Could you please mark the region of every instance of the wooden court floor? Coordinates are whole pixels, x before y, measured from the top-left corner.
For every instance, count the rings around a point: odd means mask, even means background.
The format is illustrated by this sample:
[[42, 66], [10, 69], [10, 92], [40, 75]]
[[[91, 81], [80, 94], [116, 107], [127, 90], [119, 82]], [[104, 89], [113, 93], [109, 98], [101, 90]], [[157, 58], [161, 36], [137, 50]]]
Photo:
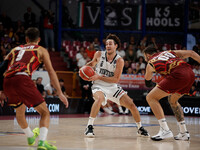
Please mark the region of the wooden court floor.
[[[88, 115], [52, 115], [50, 125], [48, 136], [48, 141], [57, 142], [53, 143], [58, 147], [58, 150], [200, 150], [200, 117], [187, 117], [185, 118], [188, 130], [191, 136], [191, 141], [175, 141], [174, 139], [170, 139], [161, 141], [153, 141], [149, 138], [137, 137], [137, 131], [134, 122], [133, 118], [131, 116], [117, 115], [112, 116], [108, 115], [99, 116], [95, 121], [94, 131], [96, 136], [95, 138], [85, 138], [83, 134], [88, 120]], [[0, 150], [37, 150], [36, 145], [32, 147], [27, 146], [26, 138], [22, 131], [18, 125], [15, 117], [0, 116]], [[157, 134], [159, 128], [158, 123], [154, 116], [141, 115], [142, 122], [145, 127], [151, 135]], [[175, 136], [178, 132], [178, 130], [175, 118], [172, 116], [166, 116], [169, 125]], [[31, 128], [37, 127], [39, 123], [39, 116], [27, 116], [27, 120]]]

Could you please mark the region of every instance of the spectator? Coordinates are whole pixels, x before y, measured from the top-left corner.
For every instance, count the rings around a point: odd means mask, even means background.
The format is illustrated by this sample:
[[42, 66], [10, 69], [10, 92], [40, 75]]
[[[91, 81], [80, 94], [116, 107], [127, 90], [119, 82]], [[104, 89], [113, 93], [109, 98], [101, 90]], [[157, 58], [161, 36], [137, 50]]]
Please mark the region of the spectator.
[[143, 50], [146, 46], [147, 48], [148, 43], [147, 42], [147, 36], [144, 36], [142, 40], [140, 41], [139, 45], [141, 46], [141, 50]]
[[136, 54], [135, 52], [134, 54], [133, 46], [131, 45], [129, 45], [128, 50], [127, 49], [125, 59], [129, 61], [130, 62], [128, 63], [135, 62], [137, 57]]
[[76, 55], [76, 60], [78, 64], [78, 62], [82, 57], [83, 59], [84, 50], [85, 52], [84, 47], [80, 47], [80, 49], [78, 53]]
[[195, 75], [196, 76], [200, 76], [200, 65], [199, 64], [195, 64], [193, 70], [193, 71]]
[[86, 48], [85, 52], [86, 52], [88, 57], [91, 59], [93, 58], [96, 51], [94, 48], [94, 44], [92, 42], [89, 47], [90, 48]]
[[137, 58], [141, 57], [140, 56], [144, 57], [143, 52], [144, 47], [143, 50], [141, 46], [138, 46], [137, 54]]
[[196, 88], [195, 85], [192, 85], [192, 86], [189, 93], [191, 97], [192, 96], [197, 96], [199, 93]]
[[83, 58], [81, 58], [78, 62], [77, 66], [80, 68], [86, 64], [90, 59], [85, 51], [83, 54]]
[[94, 48], [97, 52], [98, 51], [100, 50], [100, 43], [98, 38], [96, 37], [95, 37], [93, 42]]
[[2, 22], [4, 28], [7, 28], [9, 30], [12, 26], [12, 21], [10, 17], [9, 18], [5, 12], [4, 11], [0, 17], [0, 22]]
[[69, 97], [66, 92], [66, 90], [64, 84], [64, 80], [63, 79], [59, 79], [59, 83], [61, 87], [61, 89], [63, 93], [65, 96], [66, 97], [68, 98]]
[[105, 47], [106, 39], [102, 39], [102, 43], [100, 49], [101, 51], [105, 51]]
[[128, 70], [128, 69], [130, 66], [130, 64], [128, 60], [125, 60], [124, 63], [123, 72], [121, 73], [126, 74]]
[[155, 37], [151, 37], [151, 42], [150, 40], [149, 47], [150, 45], [156, 48], [157, 50], [158, 48], [158, 46], [157, 46]]
[[43, 23], [44, 29], [44, 33], [45, 47], [49, 50], [55, 51], [54, 36], [54, 16], [55, 14], [50, 10], [46, 11], [44, 11], [44, 12], [43, 16], [44, 15], [43, 19], [44, 17]]
[[131, 36], [129, 40], [129, 41], [128, 45], [132, 45], [134, 51], [138, 50], [137, 49], [137, 42], [136, 44], [134, 36]]
[[117, 54], [118, 54], [124, 59], [126, 54], [124, 50], [120, 48], [118, 48], [117, 52], [116, 50]]
[[78, 113], [90, 113], [91, 108], [94, 101], [93, 99], [91, 87], [92, 86], [92, 82], [90, 81], [86, 81], [81, 78], [80, 79], [80, 84], [82, 93], [81, 98], [81, 100], [79, 106], [79, 110], [80, 112]]
[[8, 32], [8, 37], [12, 40], [14, 36], [14, 29], [12, 28], [10, 28]]
[[16, 33], [16, 34], [19, 38], [20, 45], [21, 44], [25, 43], [25, 29], [23, 25], [21, 27], [20, 25], [20, 29], [19, 27]]
[[25, 22], [24, 26], [25, 24], [25, 29], [27, 29], [29, 27], [35, 27], [36, 17], [36, 16], [32, 11], [31, 7], [29, 7], [28, 6], [27, 11], [24, 15], [24, 20]]
[[140, 55], [138, 62], [136, 62], [136, 71], [137, 73], [141, 72], [142, 69], [145, 69], [146, 65], [144, 62], [144, 58], [141, 56]]
[[44, 88], [44, 89], [46, 93], [46, 98], [54, 98], [55, 95], [56, 97], [56, 92], [52, 84], [51, 83], [51, 82], [47, 84]]
[[127, 74], [133, 74], [133, 71], [131, 67], [129, 67], [127, 71]]
[[42, 83], [42, 79], [43, 81], [42, 77], [38, 77], [36, 80], [36, 84], [37, 88], [43, 97], [46, 97], [46, 94], [44, 89], [44, 85]]

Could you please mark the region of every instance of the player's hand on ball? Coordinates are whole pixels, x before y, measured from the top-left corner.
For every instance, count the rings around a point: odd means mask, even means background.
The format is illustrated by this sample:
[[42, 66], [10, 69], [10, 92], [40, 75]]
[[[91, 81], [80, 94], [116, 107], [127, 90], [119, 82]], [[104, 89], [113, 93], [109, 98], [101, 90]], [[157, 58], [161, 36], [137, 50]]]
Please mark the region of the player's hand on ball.
[[96, 73], [88, 79], [90, 80], [88, 81], [93, 81], [98, 80], [100, 76]]

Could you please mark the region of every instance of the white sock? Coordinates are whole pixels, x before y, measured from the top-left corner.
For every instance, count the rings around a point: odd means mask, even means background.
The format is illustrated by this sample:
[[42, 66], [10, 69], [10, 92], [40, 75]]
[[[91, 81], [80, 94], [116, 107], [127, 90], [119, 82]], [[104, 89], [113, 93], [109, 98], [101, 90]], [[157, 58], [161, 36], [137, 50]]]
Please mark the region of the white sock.
[[40, 129], [40, 133], [39, 140], [45, 141], [47, 137], [48, 132], [48, 128], [44, 127], [41, 127]]
[[34, 135], [35, 134], [31, 131], [30, 127], [26, 127], [28, 128], [22, 129], [26, 136], [29, 137], [33, 137]]
[[142, 128], [142, 126], [141, 122], [136, 122], [137, 127], [139, 130], [141, 126]]
[[185, 133], [187, 131], [185, 123], [185, 121], [180, 121], [182, 122], [178, 122], [179, 128], [181, 133]]
[[118, 106], [119, 112], [123, 112], [123, 110], [121, 106]]
[[169, 130], [169, 127], [168, 126], [165, 118], [158, 120], [159, 123], [161, 128], [167, 131]]
[[89, 125], [93, 125], [94, 123], [95, 118], [91, 117], [89, 117], [88, 123], [87, 127]]

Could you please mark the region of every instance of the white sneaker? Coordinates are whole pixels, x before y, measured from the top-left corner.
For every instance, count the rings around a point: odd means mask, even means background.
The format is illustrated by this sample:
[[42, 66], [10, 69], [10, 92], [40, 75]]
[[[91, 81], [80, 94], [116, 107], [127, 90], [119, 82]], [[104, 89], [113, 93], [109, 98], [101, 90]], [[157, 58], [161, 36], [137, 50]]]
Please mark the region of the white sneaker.
[[190, 135], [188, 131], [187, 131], [183, 133], [180, 133], [173, 138], [176, 140], [181, 140], [188, 141], [190, 139]]
[[171, 130], [165, 131], [167, 130], [163, 130], [161, 127], [160, 130], [158, 134], [154, 136], [151, 137], [151, 139], [155, 141], [159, 141], [165, 139], [174, 137], [173, 136], [173, 134]]
[[110, 115], [114, 115], [115, 113], [108, 108], [106, 107], [102, 109], [104, 110], [104, 111]]

